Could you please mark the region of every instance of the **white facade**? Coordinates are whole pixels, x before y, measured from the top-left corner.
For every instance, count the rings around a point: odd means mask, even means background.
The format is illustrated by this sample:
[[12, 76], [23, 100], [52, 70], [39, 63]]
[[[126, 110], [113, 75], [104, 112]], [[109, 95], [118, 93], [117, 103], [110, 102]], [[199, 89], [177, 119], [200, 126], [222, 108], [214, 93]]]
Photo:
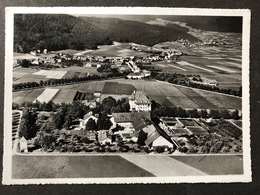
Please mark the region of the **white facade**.
[[140, 91], [134, 91], [132, 95], [131, 95], [129, 99], [130, 111], [139, 111], [137, 112], [144, 111], [151, 111], [151, 103], [149, 99]]

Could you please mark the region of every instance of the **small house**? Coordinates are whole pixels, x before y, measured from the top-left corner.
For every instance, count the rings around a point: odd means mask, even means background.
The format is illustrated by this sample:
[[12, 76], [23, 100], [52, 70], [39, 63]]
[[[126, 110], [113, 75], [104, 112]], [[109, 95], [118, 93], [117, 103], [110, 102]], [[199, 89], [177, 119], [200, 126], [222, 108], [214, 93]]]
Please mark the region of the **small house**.
[[23, 136], [19, 141], [20, 151], [21, 152], [28, 152], [27, 141]]

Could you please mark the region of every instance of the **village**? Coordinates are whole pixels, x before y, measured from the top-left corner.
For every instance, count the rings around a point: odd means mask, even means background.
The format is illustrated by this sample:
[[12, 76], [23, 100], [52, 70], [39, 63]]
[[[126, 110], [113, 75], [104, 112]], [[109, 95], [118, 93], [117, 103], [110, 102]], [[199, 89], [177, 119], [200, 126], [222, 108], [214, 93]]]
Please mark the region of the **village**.
[[[69, 127], [61, 124], [58, 128], [48, 124], [53, 120], [53, 116], [60, 111], [55, 110], [43, 111], [34, 107], [34, 105], [45, 104], [49, 105], [51, 98], [47, 101], [46, 97], [53, 93], [53, 98], [58, 91], [55, 89], [45, 89], [46, 94], [43, 93], [33, 101], [29, 108], [26, 112], [33, 112], [35, 116], [35, 132], [33, 136], [22, 136], [27, 134], [21, 133], [20, 126], [13, 126], [13, 135], [14, 151], [25, 153], [50, 152], [84, 152], [95, 153], [104, 152], [109, 153], [113, 152], [164, 153], [170, 154], [175, 153], [232, 153], [241, 152], [242, 148], [241, 132], [241, 127], [235, 124], [233, 120], [211, 119], [212, 110], [198, 110], [199, 115], [192, 114], [192, 109], [186, 117], [170, 117], [162, 115], [155, 119], [151, 117], [152, 106], [152, 102], [148, 96], [143, 91], [134, 89], [129, 95], [125, 94], [115, 95], [112, 92], [109, 97], [97, 90], [93, 92], [75, 90], [69, 95], [72, 102], [78, 102], [89, 109], [85, 114], [80, 117], [74, 118], [69, 118], [70, 122], [64, 120], [64, 123], [69, 123]], [[134, 56], [124, 57], [115, 57], [97, 56], [77, 54], [68, 54], [49, 52], [47, 49], [31, 51], [30, 54], [33, 58], [26, 61], [23, 59], [17, 59], [14, 62], [14, 68], [21, 66], [34, 67], [43, 71], [54, 70], [58, 68], [64, 68], [72, 66], [76, 66], [96, 69], [97, 72], [122, 76], [125, 75], [125, 79], [140, 79], [151, 78], [151, 73], [155, 70], [151, 63], [163, 61], [168, 62], [173, 61], [177, 63], [184, 54], [178, 50], [172, 50], [167, 47], [162, 47], [162, 49], [155, 49], [147, 47], [142, 47], [136, 44], [131, 44], [129, 49], [138, 52], [149, 54], [147, 57]], [[191, 75], [188, 79], [188, 83], [218, 86], [207, 79], [203, 79], [198, 75]], [[106, 100], [111, 102], [122, 101], [118, 106], [125, 109], [117, 109], [118, 107], [111, 109], [107, 112], [102, 111], [103, 105]], [[22, 121], [23, 110], [28, 108], [23, 107], [13, 111], [13, 119], [16, 125]], [[203, 115], [203, 111], [209, 116], [199, 119], [198, 116]], [[226, 129], [224, 133], [215, 129], [222, 128], [223, 125]], [[44, 86], [47, 81], [43, 82], [39, 86]], [[187, 43], [180, 40], [182, 45]], [[107, 124], [105, 126], [99, 123]], [[101, 111], [97, 109], [101, 107]]]

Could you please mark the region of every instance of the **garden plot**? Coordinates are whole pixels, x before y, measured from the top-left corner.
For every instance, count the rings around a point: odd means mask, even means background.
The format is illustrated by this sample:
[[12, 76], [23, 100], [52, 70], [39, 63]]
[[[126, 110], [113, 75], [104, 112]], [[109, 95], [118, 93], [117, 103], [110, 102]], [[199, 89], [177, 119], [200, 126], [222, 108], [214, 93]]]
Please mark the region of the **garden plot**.
[[199, 135], [204, 135], [209, 133], [202, 127], [198, 126], [190, 126], [186, 128], [194, 134]]
[[199, 126], [198, 123], [197, 123], [192, 119], [185, 119], [179, 118], [178, 120], [185, 126]]
[[52, 100], [55, 95], [56, 95], [59, 90], [60, 89], [56, 89], [48, 88], [46, 89], [41, 93], [42, 94], [38, 96], [34, 101], [34, 102], [39, 101], [41, 103], [45, 102], [47, 103]]
[[52, 70], [54, 71], [45, 70], [41, 70], [32, 74], [36, 75], [45, 76], [47, 78], [59, 79], [63, 78], [63, 76], [68, 72], [66, 71], [60, 71]]

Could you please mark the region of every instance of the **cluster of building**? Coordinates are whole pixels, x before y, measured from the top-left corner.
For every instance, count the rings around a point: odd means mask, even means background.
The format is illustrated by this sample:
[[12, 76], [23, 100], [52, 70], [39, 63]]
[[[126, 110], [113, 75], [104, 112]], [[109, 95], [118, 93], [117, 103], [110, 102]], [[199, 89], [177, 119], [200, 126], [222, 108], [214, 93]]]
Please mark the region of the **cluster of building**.
[[[146, 97], [144, 93], [140, 91], [135, 91], [129, 96], [130, 112], [115, 112], [108, 116], [112, 124], [109, 130], [89, 131], [87, 135], [89, 140], [98, 140], [101, 144], [110, 143], [114, 143], [120, 141], [120, 140], [127, 141], [137, 142], [140, 131], [143, 131], [147, 136], [145, 141], [145, 145], [152, 147], [164, 146], [164, 147], [172, 149], [178, 147], [178, 143], [165, 131], [154, 123], [151, 119], [150, 113], [151, 109], [151, 104], [150, 100]], [[80, 119], [80, 123], [76, 129], [79, 130], [84, 130], [89, 120], [93, 120], [97, 123], [99, 117], [98, 113], [94, 115], [91, 111], [85, 115], [83, 119]], [[117, 128], [121, 129], [116, 131], [113, 129]]]

